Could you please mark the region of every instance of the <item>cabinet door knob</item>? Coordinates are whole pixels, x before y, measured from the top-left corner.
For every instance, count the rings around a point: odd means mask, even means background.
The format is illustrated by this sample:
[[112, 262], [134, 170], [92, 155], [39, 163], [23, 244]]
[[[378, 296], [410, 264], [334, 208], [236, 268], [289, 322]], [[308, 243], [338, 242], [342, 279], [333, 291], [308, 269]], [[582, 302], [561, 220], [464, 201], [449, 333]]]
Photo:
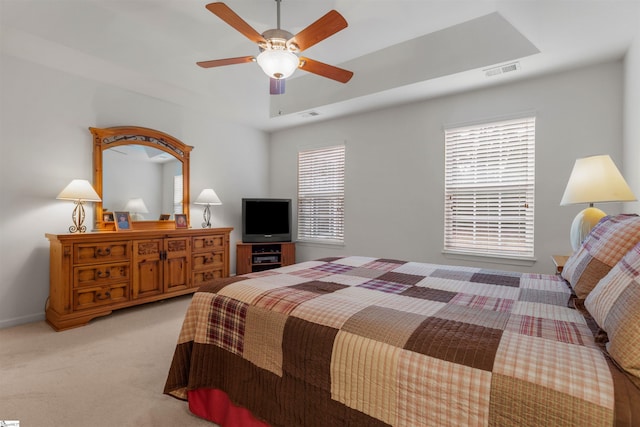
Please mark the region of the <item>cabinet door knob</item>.
[[99, 300], [105, 300], [110, 298], [111, 296], [109, 291], [108, 291], [104, 293], [104, 297], [101, 293], [97, 293], [96, 295], [96, 299]]
[[104, 248], [100, 247], [99, 249], [98, 247], [97, 254], [99, 256], [109, 256], [111, 252], [111, 248], [109, 247]]

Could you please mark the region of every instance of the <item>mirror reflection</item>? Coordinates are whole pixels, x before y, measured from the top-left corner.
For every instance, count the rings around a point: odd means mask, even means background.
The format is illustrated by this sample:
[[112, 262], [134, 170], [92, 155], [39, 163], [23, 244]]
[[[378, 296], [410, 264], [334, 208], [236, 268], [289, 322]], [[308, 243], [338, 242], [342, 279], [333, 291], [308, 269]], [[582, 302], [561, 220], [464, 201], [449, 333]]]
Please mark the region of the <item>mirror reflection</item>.
[[129, 211], [133, 221], [150, 220], [158, 220], [162, 214], [171, 214], [172, 219], [174, 213], [183, 213], [183, 196], [182, 192], [183, 180], [182, 163], [167, 152], [144, 145], [131, 144], [117, 146], [103, 151], [103, 178], [102, 205], [104, 211]]

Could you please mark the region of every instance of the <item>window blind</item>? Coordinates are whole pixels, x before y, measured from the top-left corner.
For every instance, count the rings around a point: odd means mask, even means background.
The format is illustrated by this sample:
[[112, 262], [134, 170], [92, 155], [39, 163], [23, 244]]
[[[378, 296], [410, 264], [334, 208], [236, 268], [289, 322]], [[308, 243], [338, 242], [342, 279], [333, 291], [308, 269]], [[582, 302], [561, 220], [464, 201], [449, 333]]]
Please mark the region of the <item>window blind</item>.
[[330, 147], [298, 152], [298, 224], [297, 239], [301, 241], [317, 241], [339, 243], [344, 242], [344, 184], [345, 162], [345, 145]]
[[523, 118], [445, 130], [445, 216], [444, 251], [508, 257], [534, 257], [535, 117]]
[[174, 210], [174, 214], [179, 212], [179, 214], [183, 213], [183, 175], [175, 175], [174, 178], [173, 206]]

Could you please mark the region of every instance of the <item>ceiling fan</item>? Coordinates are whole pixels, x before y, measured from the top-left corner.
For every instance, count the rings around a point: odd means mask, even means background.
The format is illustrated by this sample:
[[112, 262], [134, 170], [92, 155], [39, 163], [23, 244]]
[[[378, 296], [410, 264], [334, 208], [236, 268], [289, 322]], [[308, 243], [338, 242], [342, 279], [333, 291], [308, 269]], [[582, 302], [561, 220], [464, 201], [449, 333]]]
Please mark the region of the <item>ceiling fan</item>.
[[256, 62], [270, 78], [270, 94], [275, 95], [284, 93], [284, 85], [285, 79], [293, 74], [297, 68], [315, 74], [343, 83], [347, 82], [353, 77], [353, 72], [304, 57], [298, 57], [299, 53], [340, 31], [349, 25], [341, 14], [333, 9], [295, 35], [280, 28], [280, 0], [275, 0], [277, 4], [277, 28], [267, 30], [260, 34], [225, 4], [221, 2], [211, 3], [205, 6], [211, 12], [259, 46], [260, 53], [256, 56], [246, 56], [197, 62], [200, 67], [209, 68], [251, 62]]

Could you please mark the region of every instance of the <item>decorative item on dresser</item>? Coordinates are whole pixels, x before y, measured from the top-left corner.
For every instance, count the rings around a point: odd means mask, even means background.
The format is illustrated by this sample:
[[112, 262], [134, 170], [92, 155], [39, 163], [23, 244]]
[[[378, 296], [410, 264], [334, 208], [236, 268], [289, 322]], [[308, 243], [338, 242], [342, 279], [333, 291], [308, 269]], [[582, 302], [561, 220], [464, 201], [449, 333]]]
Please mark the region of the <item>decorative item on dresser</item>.
[[221, 201], [213, 189], [209, 188], [210, 189], [204, 189], [199, 195], [193, 204], [205, 205], [203, 216], [204, 221], [202, 224], [203, 228], [211, 228], [211, 217], [210, 206], [215, 205], [222, 205]]
[[195, 292], [199, 286], [210, 283], [215, 279], [229, 277], [229, 235], [233, 228], [209, 228], [211, 229], [135, 230], [126, 233], [108, 232], [76, 234], [46, 235], [50, 242], [50, 295], [46, 309], [46, 320], [57, 331], [87, 324], [91, 319], [109, 314], [114, 310]]
[[69, 227], [69, 232], [74, 233], [84, 233], [87, 227], [83, 224], [85, 219], [84, 202], [100, 202], [101, 198], [87, 180], [75, 179], [60, 192], [56, 198], [60, 200], [73, 200], [76, 205], [72, 213], [73, 225]]

